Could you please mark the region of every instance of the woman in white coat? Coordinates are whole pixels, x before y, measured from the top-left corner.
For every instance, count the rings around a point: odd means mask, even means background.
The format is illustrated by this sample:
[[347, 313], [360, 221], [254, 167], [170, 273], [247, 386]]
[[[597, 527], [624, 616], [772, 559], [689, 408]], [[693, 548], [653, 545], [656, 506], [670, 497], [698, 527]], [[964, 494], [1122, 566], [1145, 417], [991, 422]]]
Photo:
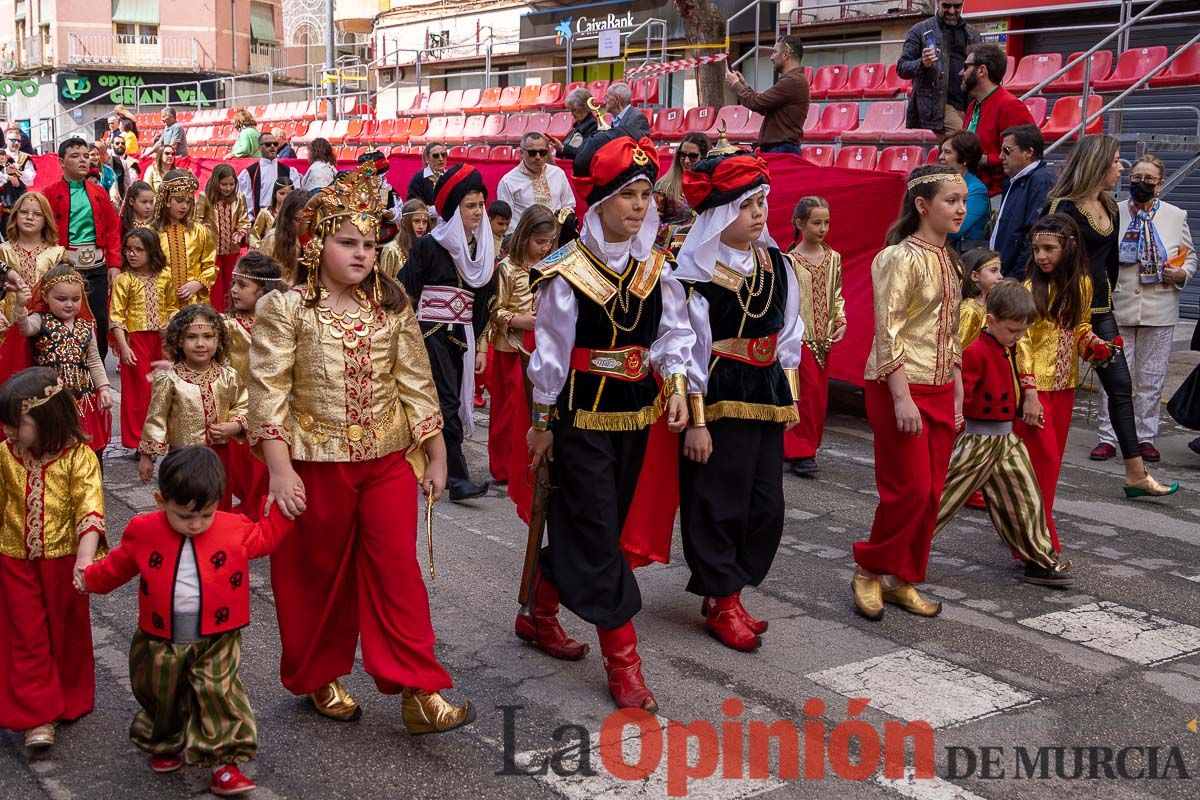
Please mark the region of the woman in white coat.
[[[1159, 424], [1161, 398], [1183, 287], [1196, 272], [1198, 263], [1185, 210], [1157, 199], [1166, 174], [1163, 161], [1152, 155], [1143, 155], [1133, 163], [1130, 173], [1130, 199], [1120, 205], [1121, 242], [1119, 280], [1111, 296], [1133, 382], [1135, 419], [1141, 455], [1146, 462], [1159, 462], [1160, 454], [1154, 446]], [[1108, 415], [1106, 399], [1101, 389], [1099, 442], [1112, 448], [1117, 440]]]

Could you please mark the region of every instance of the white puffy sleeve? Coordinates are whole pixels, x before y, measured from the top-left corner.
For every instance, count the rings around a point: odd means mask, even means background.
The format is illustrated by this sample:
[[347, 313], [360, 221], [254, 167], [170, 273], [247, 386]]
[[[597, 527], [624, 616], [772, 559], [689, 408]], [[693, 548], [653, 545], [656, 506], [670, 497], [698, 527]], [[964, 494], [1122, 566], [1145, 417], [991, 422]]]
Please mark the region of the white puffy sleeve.
[[784, 324], [777, 341], [777, 349], [780, 366], [784, 369], [797, 369], [800, 363], [804, 330], [804, 323], [800, 315], [800, 287], [794, 270], [789, 265], [784, 270], [786, 277], [787, 295], [784, 311]]
[[694, 344], [695, 336], [688, 315], [686, 294], [683, 285], [674, 275], [671, 269], [664, 267], [659, 280], [662, 294], [663, 308], [658, 328], [657, 338], [650, 348], [650, 360], [656, 371], [665, 379], [674, 374], [686, 374]]
[[532, 386], [532, 398], [534, 403], [555, 404], [565, 384], [569, 368], [571, 352], [574, 346], [576, 324], [578, 316], [577, 300], [570, 285], [564, 278], [555, 276], [538, 286], [536, 299], [535, 348], [526, 371]]

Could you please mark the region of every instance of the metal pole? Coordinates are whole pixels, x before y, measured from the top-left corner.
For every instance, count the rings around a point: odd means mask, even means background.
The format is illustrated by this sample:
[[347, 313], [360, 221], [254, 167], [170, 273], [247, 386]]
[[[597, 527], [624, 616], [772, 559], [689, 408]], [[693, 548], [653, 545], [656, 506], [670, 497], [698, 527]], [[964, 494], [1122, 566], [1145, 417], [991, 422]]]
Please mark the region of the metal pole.
[[[327, 78], [334, 74], [334, 66], [336, 45], [334, 19], [334, 0], [327, 0], [326, 29], [326, 66]], [[329, 87], [327, 93], [331, 99], [331, 107], [332, 109], [336, 104], [332, 102], [335, 92], [332, 80], [326, 85]], [[336, 119], [336, 107], [330, 115], [330, 119]]]
[[237, 72], [236, 51], [236, 0], [230, 0], [231, 12], [231, 75], [236, 76]]

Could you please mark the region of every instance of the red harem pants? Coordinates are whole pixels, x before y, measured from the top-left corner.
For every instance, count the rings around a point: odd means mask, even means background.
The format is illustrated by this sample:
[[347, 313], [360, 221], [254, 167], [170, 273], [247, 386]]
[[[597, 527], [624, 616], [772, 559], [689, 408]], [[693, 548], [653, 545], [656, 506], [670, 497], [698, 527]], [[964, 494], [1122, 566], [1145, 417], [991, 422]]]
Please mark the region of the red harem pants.
[[126, 332], [126, 337], [137, 363], [131, 366], [120, 361], [121, 397], [120, 421], [122, 444], [125, 448], [136, 450], [139, 445], [151, 395], [151, 380], [152, 362], [164, 359], [162, 334], [156, 331]]
[[880, 497], [869, 539], [854, 543], [854, 558], [858, 565], [877, 575], [893, 575], [908, 583], [923, 583], [954, 440], [954, 383], [936, 387], [910, 383], [910, 393], [921, 415], [922, 431], [916, 436], [898, 432], [891, 393], [885, 381], [867, 381], [865, 388], [866, 410], [873, 434], [877, 489]]
[[1055, 391], [1038, 391], [1037, 396], [1044, 409], [1044, 428], [1031, 427], [1018, 419], [1014, 424], [1014, 430], [1025, 442], [1043, 498], [1047, 523], [1055, 553], [1061, 550], [1052, 512], [1056, 489], [1072, 419], [1075, 392], [1074, 388]]
[[[235, 511], [257, 521], [262, 515], [264, 501], [269, 489], [269, 473], [265, 464], [254, 456], [248, 444], [243, 441], [231, 440], [222, 445], [214, 446], [225, 469], [226, 477], [226, 488], [220, 506], [220, 510]], [[238, 498], [239, 504], [234, 508], [233, 497]]]
[[822, 440], [828, 404], [828, 385], [829, 379], [828, 362], [823, 365], [819, 364], [809, 347], [805, 344], [798, 370], [800, 397], [796, 404], [800, 421], [784, 434], [784, 459], [789, 460], [814, 458]]
[[232, 272], [242, 254], [240, 250], [236, 252], [217, 256], [216, 260], [217, 274], [209, 296], [210, 303], [218, 312], [222, 313], [227, 309], [229, 289], [232, 283]]
[[417, 522], [417, 488], [415, 475], [401, 452], [364, 462], [292, 462], [307, 489], [307, 507], [294, 530], [271, 556], [271, 575], [282, 644], [281, 681], [295, 695], [311, 692], [352, 671], [360, 632], [364, 667], [382, 693], [397, 694], [405, 687], [435, 692], [453, 686], [449, 675], [436, 659], [428, 598], [416, 552]]
[[[490, 411], [490, 425], [488, 435], [488, 453], [491, 476], [498, 481], [507, 482], [512, 479], [510, 472], [511, 453], [514, 441], [514, 430], [528, 420], [528, 413], [523, 420], [517, 417], [518, 407], [525, 405], [521, 400], [525, 391], [525, 381], [521, 353], [497, 350], [493, 342], [491, 365], [488, 387], [491, 396]], [[521, 439], [523, 445], [525, 435], [523, 430]]]
[[71, 582], [75, 556], [27, 560], [0, 555], [0, 721], [0, 728], [26, 730], [46, 723], [75, 720], [91, 712], [94, 706], [95, 686], [93, 651], [88, 598], [75, 590]]

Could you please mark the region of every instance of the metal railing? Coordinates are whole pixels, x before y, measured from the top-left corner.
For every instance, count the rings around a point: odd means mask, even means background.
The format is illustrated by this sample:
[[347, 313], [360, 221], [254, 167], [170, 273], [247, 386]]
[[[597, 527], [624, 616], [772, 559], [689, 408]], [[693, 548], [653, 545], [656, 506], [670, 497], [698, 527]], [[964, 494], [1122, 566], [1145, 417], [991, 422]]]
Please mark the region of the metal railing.
[[289, 67], [286, 48], [281, 47], [271, 44], [252, 42], [249, 47], [250, 61], [250, 71], [255, 72], [260, 72], [276, 70], [284, 70]]
[[[883, 16], [893, 14], [925, 12], [932, 13], [931, 4], [926, 0], [834, 0], [830, 2], [812, 2], [808, 0], [802, 0], [801, 4], [788, 13], [786, 30], [790, 35], [793, 25], [804, 25], [804, 17], [811, 17], [812, 21], [853, 20], [857, 16]], [[870, 10], [859, 10], [866, 6], [875, 6]]]
[[21, 40], [20, 59], [20, 67], [28, 69], [52, 64], [49, 35], [36, 34], [25, 37]]
[[764, 46], [761, 42], [762, 25], [761, 16], [765, 0], [752, 0], [754, 1], [729, 17], [726, 23], [726, 47], [730, 46], [733, 25], [735, 21], [744, 14], [753, 11], [755, 19], [754, 46], [739, 58], [728, 65], [729, 70], [733, 70], [744, 61], [753, 57], [755, 74], [758, 73], [761, 51], [771, 51], [778, 36], [779, 26], [777, 14], [773, 24], [770, 46]]
[[74, 66], [126, 66], [172, 68], [207, 69], [213, 66], [202, 58], [202, 49], [194, 37], [166, 35], [152, 36], [89, 32], [69, 32], [66, 64]]

